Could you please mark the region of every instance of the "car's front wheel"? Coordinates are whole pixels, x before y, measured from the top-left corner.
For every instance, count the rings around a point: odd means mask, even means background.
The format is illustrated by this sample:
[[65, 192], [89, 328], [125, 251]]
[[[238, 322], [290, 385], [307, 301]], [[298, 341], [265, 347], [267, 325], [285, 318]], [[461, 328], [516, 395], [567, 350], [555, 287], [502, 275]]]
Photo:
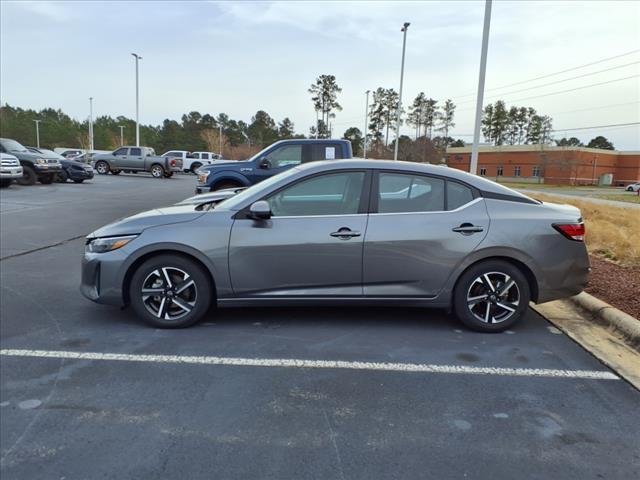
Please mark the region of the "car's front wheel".
[[34, 170], [34, 169], [28, 166], [23, 166], [23, 175], [21, 178], [17, 179], [17, 183], [22, 186], [30, 186], [35, 184], [37, 180], [37, 175]]
[[95, 169], [99, 175], [104, 175], [108, 174], [110, 169], [108, 163], [104, 161], [97, 161], [95, 165]]
[[523, 317], [527, 310], [530, 299], [530, 290], [528, 282], [523, 273], [516, 266], [504, 261], [496, 260], [482, 262], [473, 266], [463, 273], [455, 287], [453, 305], [455, 314], [462, 323], [473, 330], [484, 332], [500, 332], [506, 330]]
[[41, 184], [45, 184], [46, 185], [51, 184], [54, 182], [55, 176], [54, 174], [47, 174], [43, 175], [40, 175], [38, 179]]
[[200, 320], [207, 312], [211, 304], [213, 295], [211, 283], [205, 271], [195, 262], [187, 258], [176, 255], [162, 255], [152, 258], [143, 263], [134, 273], [131, 280], [129, 291], [131, 306], [144, 321], [153, 326], [161, 328], [182, 328], [190, 326]]

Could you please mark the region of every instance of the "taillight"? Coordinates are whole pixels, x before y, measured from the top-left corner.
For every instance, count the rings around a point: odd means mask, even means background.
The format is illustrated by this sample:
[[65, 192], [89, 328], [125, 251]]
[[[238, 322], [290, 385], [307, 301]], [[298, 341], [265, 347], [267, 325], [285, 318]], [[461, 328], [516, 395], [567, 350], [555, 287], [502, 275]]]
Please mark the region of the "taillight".
[[553, 227], [567, 238], [571, 240], [583, 242], [584, 241], [585, 231], [585, 227], [584, 223], [579, 223], [575, 224], [553, 224]]
[[170, 165], [174, 167], [176, 166], [176, 161], [177, 160], [173, 159], [170, 161]]

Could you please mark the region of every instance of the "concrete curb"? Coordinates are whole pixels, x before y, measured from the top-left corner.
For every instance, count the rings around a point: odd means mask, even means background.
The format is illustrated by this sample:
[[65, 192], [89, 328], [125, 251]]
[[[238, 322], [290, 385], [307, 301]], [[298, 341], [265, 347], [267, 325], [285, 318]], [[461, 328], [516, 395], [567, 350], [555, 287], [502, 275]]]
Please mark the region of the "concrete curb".
[[585, 292], [569, 298], [570, 300], [591, 314], [594, 320], [613, 328], [625, 338], [629, 344], [640, 351], [640, 320], [637, 319], [592, 296]]

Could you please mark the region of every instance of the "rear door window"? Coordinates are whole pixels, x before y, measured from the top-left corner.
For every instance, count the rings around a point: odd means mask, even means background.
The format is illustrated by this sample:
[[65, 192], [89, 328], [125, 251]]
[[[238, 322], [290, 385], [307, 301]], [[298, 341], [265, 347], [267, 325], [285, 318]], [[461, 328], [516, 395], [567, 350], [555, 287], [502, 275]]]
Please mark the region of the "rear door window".
[[471, 189], [468, 187], [459, 183], [451, 181], [447, 181], [447, 210], [453, 210], [458, 208], [472, 201], [474, 197]]
[[305, 161], [317, 161], [326, 160], [343, 159], [342, 150], [339, 145], [335, 144], [318, 143], [316, 144], [311, 144], [309, 157], [311, 157]]
[[380, 172], [379, 176], [378, 207], [378, 213], [399, 213], [445, 211], [445, 180], [437, 178], [408, 174]]
[[130, 151], [130, 155], [133, 156], [141, 156], [142, 154], [142, 152], [140, 148], [131, 148]]

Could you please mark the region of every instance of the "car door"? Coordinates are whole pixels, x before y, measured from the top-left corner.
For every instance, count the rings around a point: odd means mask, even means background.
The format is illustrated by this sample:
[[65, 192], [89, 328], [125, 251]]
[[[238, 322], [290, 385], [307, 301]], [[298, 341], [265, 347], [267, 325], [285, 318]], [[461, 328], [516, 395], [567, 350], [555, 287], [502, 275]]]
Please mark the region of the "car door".
[[128, 153], [128, 147], [122, 147], [113, 152], [113, 158], [110, 163], [112, 168], [120, 169], [124, 167], [127, 161]]
[[370, 215], [364, 243], [363, 269], [364, 296], [413, 296], [425, 298], [434, 297], [439, 293], [453, 270], [471, 252], [475, 249], [486, 235], [489, 227], [489, 219], [483, 199], [469, 186], [446, 178], [391, 171], [380, 171], [375, 176], [372, 189], [372, 211]]
[[257, 183], [263, 180], [302, 163], [303, 155], [303, 144], [285, 144], [275, 148], [262, 157], [257, 160], [254, 168], [246, 168], [240, 170], [252, 183]]
[[130, 147], [128, 154], [123, 161], [123, 165], [122, 168], [128, 168], [134, 170], [144, 169], [144, 163], [143, 152], [140, 147]]
[[344, 296], [362, 296], [362, 250], [367, 221], [366, 207], [368, 200], [369, 173], [363, 170], [326, 173], [307, 178], [285, 187], [265, 198], [271, 207], [272, 215], [269, 220], [256, 220], [238, 215], [232, 227], [229, 248], [229, 268], [233, 290], [236, 296], [283, 297]]

